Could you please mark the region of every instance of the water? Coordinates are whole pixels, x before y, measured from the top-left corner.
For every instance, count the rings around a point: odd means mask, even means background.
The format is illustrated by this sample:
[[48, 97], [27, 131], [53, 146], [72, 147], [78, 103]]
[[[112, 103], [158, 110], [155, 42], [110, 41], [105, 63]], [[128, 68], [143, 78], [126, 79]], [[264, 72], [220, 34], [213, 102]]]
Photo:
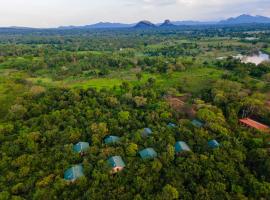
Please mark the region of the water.
[[258, 54], [254, 54], [250, 56], [247, 56], [239, 55], [235, 57], [241, 59], [242, 62], [247, 63], [253, 63], [257, 65], [263, 62], [264, 61], [270, 61], [270, 56], [267, 54], [260, 52]]

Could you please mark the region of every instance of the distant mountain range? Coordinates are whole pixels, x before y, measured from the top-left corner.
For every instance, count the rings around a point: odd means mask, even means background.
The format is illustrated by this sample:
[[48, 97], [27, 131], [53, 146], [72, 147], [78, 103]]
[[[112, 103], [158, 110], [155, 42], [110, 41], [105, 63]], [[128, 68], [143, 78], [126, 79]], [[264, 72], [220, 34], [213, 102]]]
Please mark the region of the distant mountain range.
[[162, 23], [155, 24], [149, 21], [141, 21], [136, 24], [113, 23], [107, 22], [101, 22], [96, 24], [83, 26], [78, 26], [58, 27], [63, 29], [76, 28], [96, 29], [109, 28], [132, 28], [130, 27], [139, 28], [145, 28], [164, 27], [185, 26], [207, 25], [226, 25], [247, 24], [255, 24], [253, 23], [261, 24], [265, 23], [266, 24], [270, 23], [270, 19], [269, 17], [259, 16], [253, 16], [244, 14], [234, 18], [230, 18], [225, 20], [219, 21], [175, 21], [171, 22], [170, 20], [166, 20]]
[[[217, 21], [174, 21], [166, 20], [162, 23], [159, 23], [155, 24], [149, 21], [141, 21], [137, 23], [129, 24], [121, 23], [101, 22], [94, 24], [82, 26], [63, 26], [56, 28], [59, 29], [106, 29], [127, 28], [137, 28], [141, 29], [150, 28], [158, 28], [156, 27], [166, 28], [180, 26], [192, 26], [213, 25], [224, 25], [257, 24], [270, 24], [270, 19], [269, 17], [261, 16], [254, 16], [245, 14], [237, 17], [231, 18], [225, 20]], [[18, 29], [27, 29], [27, 27], [9, 27], [7, 28]]]
[[243, 24], [260, 23], [270, 23], [270, 18], [268, 17], [260, 16], [256, 15], [258, 16], [245, 15], [241, 15], [239, 16], [234, 18], [230, 18], [226, 20], [221, 21], [218, 23], [223, 24]]

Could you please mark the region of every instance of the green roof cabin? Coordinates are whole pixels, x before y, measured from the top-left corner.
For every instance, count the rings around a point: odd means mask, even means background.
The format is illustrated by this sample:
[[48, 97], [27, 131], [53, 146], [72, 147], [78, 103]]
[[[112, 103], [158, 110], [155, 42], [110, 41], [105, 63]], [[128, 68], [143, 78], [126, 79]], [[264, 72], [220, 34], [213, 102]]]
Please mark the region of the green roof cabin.
[[191, 151], [191, 150], [187, 144], [183, 141], [178, 141], [175, 145], [175, 150], [176, 154], [178, 154], [184, 152]]
[[219, 147], [221, 145], [215, 140], [211, 140], [209, 141], [208, 142], [208, 147], [214, 149]]
[[120, 137], [116, 136], [108, 136], [104, 139], [104, 143], [108, 145], [109, 144], [114, 144], [120, 141]]
[[80, 142], [78, 143], [73, 146], [73, 150], [77, 153], [83, 153], [87, 151], [88, 148], [89, 150], [89, 143], [87, 142]]
[[83, 176], [84, 176], [83, 170], [83, 166], [81, 165], [76, 165], [68, 169], [64, 172], [64, 179], [68, 181], [74, 181], [79, 178]]
[[200, 128], [204, 126], [204, 123], [202, 121], [195, 119], [194, 120], [193, 119], [191, 123], [194, 124], [192, 125], [198, 128]]
[[157, 152], [152, 148], [147, 148], [139, 152], [140, 157], [143, 159], [153, 159], [157, 157]]
[[110, 157], [108, 160], [109, 165], [112, 167], [111, 173], [116, 173], [123, 170], [125, 167], [126, 166], [124, 162], [120, 156], [112, 156], [114, 157]]
[[142, 136], [146, 137], [151, 135], [153, 133], [151, 129], [149, 128], [144, 128], [142, 134]]

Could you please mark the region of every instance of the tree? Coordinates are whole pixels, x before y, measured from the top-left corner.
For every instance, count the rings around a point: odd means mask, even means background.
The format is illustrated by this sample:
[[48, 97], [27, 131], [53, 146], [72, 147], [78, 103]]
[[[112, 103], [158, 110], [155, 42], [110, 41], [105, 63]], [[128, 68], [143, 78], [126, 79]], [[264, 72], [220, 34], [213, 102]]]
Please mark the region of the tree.
[[135, 95], [134, 100], [136, 107], [142, 107], [146, 105], [147, 103], [147, 98], [145, 98], [141, 96], [136, 96]]
[[142, 73], [137, 73], [136, 76], [139, 82], [142, 78]]
[[169, 184], [167, 184], [167, 185], [163, 187], [161, 195], [157, 198], [160, 199], [165, 200], [172, 200], [177, 199], [179, 198], [179, 194], [176, 188], [175, 188]]
[[131, 157], [136, 156], [138, 151], [138, 145], [134, 143], [132, 143], [128, 145], [126, 149], [126, 154]]
[[118, 118], [121, 123], [127, 122], [129, 120], [130, 114], [128, 111], [122, 111], [118, 113]]

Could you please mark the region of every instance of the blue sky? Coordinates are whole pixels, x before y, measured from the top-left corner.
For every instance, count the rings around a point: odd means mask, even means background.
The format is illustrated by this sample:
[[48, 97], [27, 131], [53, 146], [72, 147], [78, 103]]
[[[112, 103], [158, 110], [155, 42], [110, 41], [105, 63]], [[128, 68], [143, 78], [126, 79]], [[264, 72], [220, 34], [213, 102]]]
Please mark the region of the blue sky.
[[119, 22], [131, 23], [143, 20], [149, 20], [155, 22], [159, 22], [166, 19], [177, 20], [216, 20], [238, 15], [243, 14], [263, 15], [270, 16], [270, 0], [0, 0], [0, 26], [20, 26], [43, 27], [56, 27], [62, 25], [81, 25], [90, 24], [102, 21]]

